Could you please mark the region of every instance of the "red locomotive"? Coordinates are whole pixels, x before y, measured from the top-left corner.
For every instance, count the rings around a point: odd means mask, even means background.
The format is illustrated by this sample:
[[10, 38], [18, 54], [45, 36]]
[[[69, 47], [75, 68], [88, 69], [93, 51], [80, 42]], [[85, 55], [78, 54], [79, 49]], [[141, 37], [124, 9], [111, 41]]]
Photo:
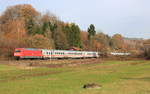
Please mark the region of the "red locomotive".
[[17, 59], [21, 59], [25, 58], [23, 59], [28, 58], [33, 58], [31, 59], [38, 58], [42, 58], [43, 54], [42, 56], [42, 50], [41, 49], [29, 48], [16, 48], [14, 54], [14, 55]]

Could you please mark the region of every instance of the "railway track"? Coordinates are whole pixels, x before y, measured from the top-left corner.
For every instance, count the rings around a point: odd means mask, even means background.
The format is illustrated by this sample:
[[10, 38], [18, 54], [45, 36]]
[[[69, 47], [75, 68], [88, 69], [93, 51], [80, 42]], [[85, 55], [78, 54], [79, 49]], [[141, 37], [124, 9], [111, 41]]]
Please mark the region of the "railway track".
[[101, 61], [101, 59], [68, 59], [66, 60], [18, 60], [20, 61], [14, 60], [4, 61], [0, 61], [0, 64], [3, 64], [16, 66], [33, 67], [41, 67], [56, 68], [68, 66], [76, 66], [86, 64], [93, 64], [100, 63]]

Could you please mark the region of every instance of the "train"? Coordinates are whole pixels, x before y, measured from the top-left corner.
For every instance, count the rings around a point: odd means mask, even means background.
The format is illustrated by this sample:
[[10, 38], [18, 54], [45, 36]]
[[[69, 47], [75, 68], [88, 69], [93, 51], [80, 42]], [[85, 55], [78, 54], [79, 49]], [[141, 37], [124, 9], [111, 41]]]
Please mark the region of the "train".
[[125, 53], [121, 52], [123, 53], [119, 52], [121, 53], [117, 52], [111, 52], [110, 55], [117, 56], [128, 56], [132, 54], [130, 53]]
[[56, 50], [46, 49], [30, 48], [16, 48], [14, 52], [14, 54], [15, 58], [19, 60], [20, 59], [63, 59], [67, 58], [65, 59], [70, 58], [74, 59], [89, 58], [98, 58], [99, 56], [98, 52], [90, 51], [82, 51], [66, 50]]

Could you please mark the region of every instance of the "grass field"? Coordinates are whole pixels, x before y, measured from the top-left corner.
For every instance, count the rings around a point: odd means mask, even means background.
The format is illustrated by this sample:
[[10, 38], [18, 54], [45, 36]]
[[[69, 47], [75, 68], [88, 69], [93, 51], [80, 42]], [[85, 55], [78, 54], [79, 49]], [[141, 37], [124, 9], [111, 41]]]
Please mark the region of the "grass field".
[[[145, 61], [140, 60], [142, 61], [102, 61], [104, 62], [98, 64], [84, 65], [79, 65], [74, 67], [52, 68], [39, 68], [23, 69], [13, 66], [4, 65], [0, 65], [0, 94], [150, 94], [150, 61]], [[102, 85], [102, 89], [82, 89], [83, 85], [88, 83], [96, 83]]]

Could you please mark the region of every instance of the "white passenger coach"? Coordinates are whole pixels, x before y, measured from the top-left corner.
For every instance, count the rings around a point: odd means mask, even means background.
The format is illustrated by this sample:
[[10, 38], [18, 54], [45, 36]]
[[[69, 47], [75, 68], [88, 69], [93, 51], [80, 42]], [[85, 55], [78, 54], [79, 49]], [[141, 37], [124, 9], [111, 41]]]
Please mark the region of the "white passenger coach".
[[78, 51], [64, 50], [50, 50], [42, 49], [42, 53], [45, 59], [46, 58], [98, 58], [99, 57], [98, 52], [88, 51]]

